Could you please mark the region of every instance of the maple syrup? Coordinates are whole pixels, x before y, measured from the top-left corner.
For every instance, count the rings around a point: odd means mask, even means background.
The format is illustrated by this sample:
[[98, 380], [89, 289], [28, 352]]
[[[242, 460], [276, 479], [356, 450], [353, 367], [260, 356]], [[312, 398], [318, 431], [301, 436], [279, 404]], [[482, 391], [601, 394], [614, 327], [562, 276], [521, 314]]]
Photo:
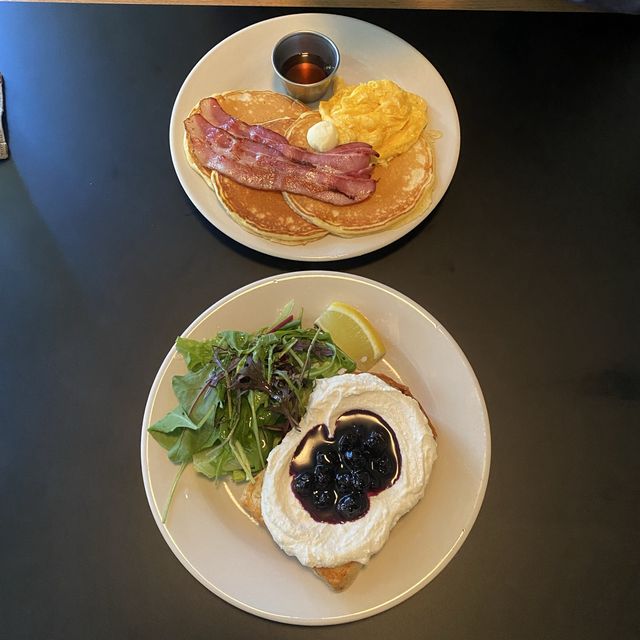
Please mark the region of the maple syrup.
[[322, 81], [327, 77], [327, 66], [323, 59], [318, 55], [307, 53], [299, 53], [287, 59], [282, 66], [282, 73], [286, 79], [292, 82], [300, 84], [313, 84]]

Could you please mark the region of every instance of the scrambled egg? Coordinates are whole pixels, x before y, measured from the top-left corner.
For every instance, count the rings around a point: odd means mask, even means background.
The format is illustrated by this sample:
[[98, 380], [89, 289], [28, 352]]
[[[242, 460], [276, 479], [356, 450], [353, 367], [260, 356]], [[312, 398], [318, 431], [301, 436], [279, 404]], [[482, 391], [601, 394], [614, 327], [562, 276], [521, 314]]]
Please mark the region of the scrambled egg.
[[390, 80], [375, 80], [348, 87], [337, 81], [334, 94], [329, 100], [320, 102], [319, 111], [323, 119], [331, 121], [338, 130], [340, 144], [357, 141], [369, 143], [380, 155], [378, 162], [385, 162], [409, 149], [417, 140], [427, 123], [427, 104], [421, 97], [406, 91]]

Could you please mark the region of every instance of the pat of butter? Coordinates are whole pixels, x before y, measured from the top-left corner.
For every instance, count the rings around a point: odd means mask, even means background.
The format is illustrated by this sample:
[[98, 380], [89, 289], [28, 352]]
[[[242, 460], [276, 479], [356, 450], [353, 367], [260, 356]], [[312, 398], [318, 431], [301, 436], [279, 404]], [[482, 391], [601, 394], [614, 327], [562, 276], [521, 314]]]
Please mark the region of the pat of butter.
[[323, 120], [309, 128], [307, 135], [307, 142], [315, 151], [322, 152], [329, 151], [338, 145], [338, 130], [331, 121]]

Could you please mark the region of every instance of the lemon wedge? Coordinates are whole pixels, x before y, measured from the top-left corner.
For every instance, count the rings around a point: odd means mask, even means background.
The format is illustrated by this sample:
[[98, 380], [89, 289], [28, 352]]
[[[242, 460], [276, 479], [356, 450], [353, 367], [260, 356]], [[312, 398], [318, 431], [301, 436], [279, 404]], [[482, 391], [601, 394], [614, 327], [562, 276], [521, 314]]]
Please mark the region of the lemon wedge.
[[330, 304], [315, 321], [316, 325], [330, 334], [335, 344], [355, 361], [358, 369], [366, 371], [379, 361], [385, 355], [385, 346], [380, 336], [370, 322], [360, 311], [345, 303], [336, 301]]

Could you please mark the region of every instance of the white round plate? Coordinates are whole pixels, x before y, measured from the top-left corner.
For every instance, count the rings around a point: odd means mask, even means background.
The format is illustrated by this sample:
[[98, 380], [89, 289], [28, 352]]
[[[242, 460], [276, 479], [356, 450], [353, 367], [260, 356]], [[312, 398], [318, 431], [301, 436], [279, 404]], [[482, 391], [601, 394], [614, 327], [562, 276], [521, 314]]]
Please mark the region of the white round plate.
[[192, 323], [182, 335], [197, 339], [206, 339], [225, 329], [253, 330], [271, 324], [280, 309], [292, 298], [304, 312], [304, 325], [310, 325], [331, 300], [347, 301], [373, 320], [387, 347], [387, 356], [374, 370], [388, 373], [407, 384], [425, 408], [437, 430], [438, 456], [423, 500], [396, 525], [386, 545], [361, 572], [352, 586], [340, 594], [334, 593], [308, 569], [283, 553], [273, 542], [267, 530], [251, 520], [238, 503], [243, 485], [211, 482], [188, 466], [177, 486], [166, 524], [161, 523], [161, 514], [178, 468], [168, 460], [166, 453], [147, 433], [147, 428], [177, 404], [171, 388], [171, 377], [187, 370], [173, 346], [159, 370], [149, 396], [144, 415], [141, 445], [142, 472], [148, 500], [158, 527], [173, 552], [194, 577], [215, 594], [234, 605], [257, 616], [291, 624], [310, 625], [338, 624], [371, 616], [399, 604], [430, 582], [454, 556], [470, 531], [482, 503], [489, 473], [490, 453], [489, 422], [481, 390], [466, 357], [446, 330], [426, 311], [405, 296], [375, 281], [337, 272], [307, 271], [272, 277], [247, 285], [214, 304]]
[[[457, 111], [449, 89], [438, 72], [424, 56], [402, 39], [379, 27], [353, 18], [328, 14], [298, 14], [279, 17], [257, 23], [230, 36], [209, 51], [196, 65], [187, 77], [177, 96], [170, 122], [170, 149], [174, 166], [182, 186], [193, 203], [208, 221], [228, 236], [246, 246], [269, 255], [301, 261], [326, 261], [343, 259], [368, 253], [394, 242], [419, 224], [437, 205], [451, 182], [457, 163], [460, 144], [460, 132]], [[238, 89], [269, 89], [282, 92], [271, 66], [271, 54], [274, 44], [284, 35], [299, 29], [320, 31], [332, 38], [341, 52], [340, 76], [349, 84], [376, 79], [390, 78], [403, 88], [424, 97], [429, 105], [430, 128], [440, 131], [443, 136], [435, 142], [436, 178], [432, 203], [420, 216], [399, 228], [362, 237], [347, 239], [330, 235], [306, 245], [289, 246], [275, 243], [252, 234], [235, 223], [221, 206], [213, 192], [188, 164], [183, 149], [184, 121], [192, 109], [203, 97], [224, 91]]]

